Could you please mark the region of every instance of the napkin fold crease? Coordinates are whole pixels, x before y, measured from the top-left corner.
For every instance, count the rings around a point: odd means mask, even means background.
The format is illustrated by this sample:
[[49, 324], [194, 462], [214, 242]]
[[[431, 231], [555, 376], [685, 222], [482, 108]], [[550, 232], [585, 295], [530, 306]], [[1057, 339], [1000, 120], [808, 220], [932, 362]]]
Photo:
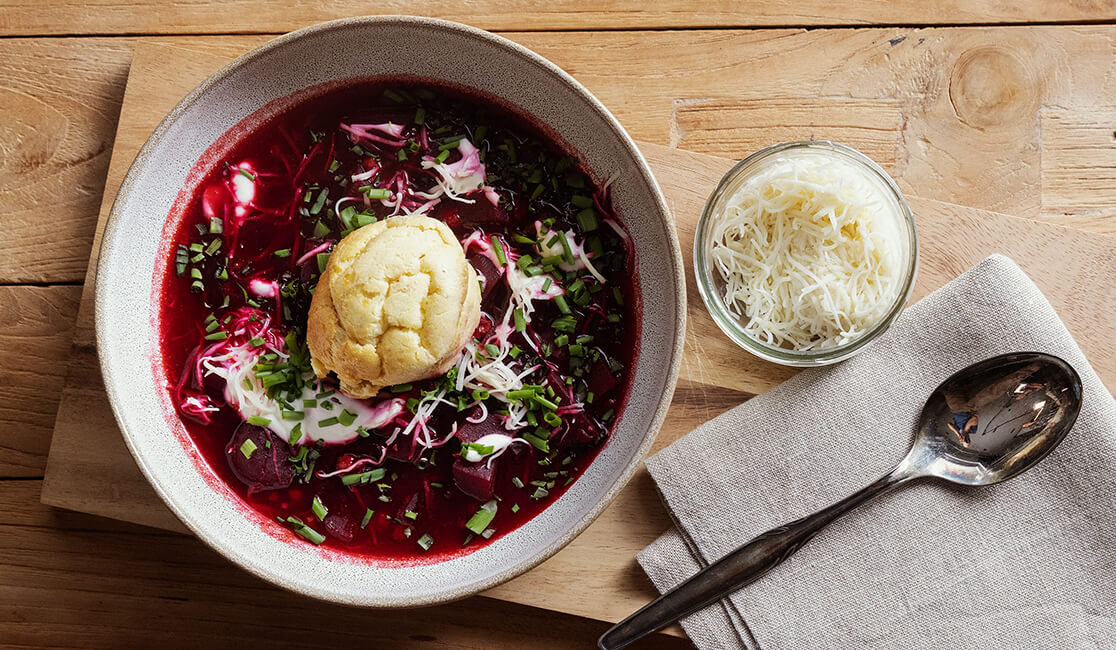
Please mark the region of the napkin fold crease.
[[660, 591], [666, 591], [761, 532], [815, 511], [863, 487], [891, 469], [905, 454], [925, 398], [942, 380], [967, 365], [1005, 352], [1040, 351], [1060, 356], [1076, 369], [1083, 382], [1083, 407], [1075, 427], [1055, 452], [1027, 473], [1000, 485], [967, 489], [927, 480], [908, 484], [857, 509], [829, 526], [795, 555], [751, 585], [683, 620], [683, 628], [700, 650], [747, 649], [869, 648], [1018, 650], [1116, 648], [1116, 404], [1038, 287], [1010, 260], [996, 254], [907, 309], [888, 332], [860, 355], [838, 365], [806, 371], [699, 427], [646, 461], [675, 526], [638, 554], [638, 561]]

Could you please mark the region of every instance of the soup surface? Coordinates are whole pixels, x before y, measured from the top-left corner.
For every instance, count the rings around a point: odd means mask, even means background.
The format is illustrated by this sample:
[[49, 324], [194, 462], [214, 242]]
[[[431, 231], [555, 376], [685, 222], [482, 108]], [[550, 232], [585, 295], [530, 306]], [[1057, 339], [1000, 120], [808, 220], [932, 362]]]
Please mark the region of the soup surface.
[[[607, 186], [595, 186], [577, 161], [532, 124], [490, 103], [449, 90], [409, 84], [378, 85], [364, 82], [327, 92], [289, 108], [240, 139], [211, 168], [194, 170], [200, 180], [171, 216], [174, 243], [163, 273], [159, 322], [167, 389], [192, 440], [214, 471], [251, 506], [280, 524], [300, 540], [379, 558], [415, 560], [466, 552], [513, 530], [546, 508], [576, 480], [606, 440], [626, 397], [636, 327], [629, 237], [611, 211]], [[307, 314], [317, 282], [336, 243], [360, 227], [407, 214], [423, 214], [446, 223], [458, 238], [481, 283], [482, 315], [474, 333], [447, 374], [414, 383], [387, 387], [368, 400], [341, 394], [334, 376], [315, 378], [306, 341]]]

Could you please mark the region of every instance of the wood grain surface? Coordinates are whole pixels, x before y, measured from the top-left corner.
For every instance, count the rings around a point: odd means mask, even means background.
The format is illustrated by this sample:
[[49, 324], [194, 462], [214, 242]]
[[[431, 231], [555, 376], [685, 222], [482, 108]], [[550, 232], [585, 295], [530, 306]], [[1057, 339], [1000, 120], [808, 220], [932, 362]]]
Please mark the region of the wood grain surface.
[[[832, 138], [862, 149], [884, 164], [908, 193], [1099, 232], [1116, 232], [1116, 156], [1116, 55], [1116, 26], [1055, 27], [708, 30], [685, 31], [504, 34], [555, 61], [598, 95], [636, 139], [736, 159], [764, 145], [791, 139]], [[172, 44], [203, 54], [237, 55], [268, 39], [264, 35], [146, 38], [0, 39], [0, 237], [7, 253], [0, 257], [0, 283], [81, 282], [84, 274], [131, 54], [138, 43]]]
[[[486, 0], [469, 4], [469, 15], [449, 3], [302, 3], [271, 1], [156, 3], [150, 0], [62, 1], [0, 0], [0, 63], [0, 493], [0, 645], [139, 646], [215, 645], [366, 645], [453, 648], [586, 647], [603, 624], [484, 598], [428, 610], [388, 615], [331, 607], [290, 596], [229, 568], [226, 562], [192, 538], [44, 507], [38, 501], [60, 381], [71, 357], [69, 341], [88, 260], [132, 53], [140, 43], [173, 44], [200, 53], [236, 56], [268, 36], [172, 36], [182, 34], [281, 31], [344, 14], [381, 10], [459, 17], [480, 27], [517, 30], [504, 35], [548, 56], [599, 95], [637, 139], [734, 158], [778, 140], [831, 137], [863, 149], [886, 165], [908, 192], [1104, 233], [1116, 231], [1112, 198], [1116, 197], [1116, 91], [1116, 27], [1102, 23], [1057, 27], [919, 28], [910, 25], [1110, 22], [1113, 1], [848, 2], [647, 3], [566, 4]], [[746, 394], [684, 379], [676, 395], [689, 408], [680, 423], [701, 421], [746, 398]], [[960, 210], [993, 232], [942, 254], [943, 274], [960, 272], [970, 258], [1016, 234], [1008, 221]], [[1111, 256], [1086, 236], [1068, 258], [1111, 288]], [[87, 489], [112, 495], [114, 474], [85, 476]], [[884, 25], [880, 28], [794, 29], [820, 25]], [[1039, 235], [1027, 247], [1043, 253], [1050, 239]], [[92, 394], [99, 379], [94, 365], [86, 363]], [[634, 566], [627, 566], [628, 586], [643, 579]], [[1043, 286], [1077, 295], [1081, 285]], [[1107, 325], [1110, 339], [1114, 315], [1109, 288]], [[722, 28], [710, 30], [657, 30], [666, 26]], [[784, 26], [788, 29], [722, 29], [743, 26]], [[1090, 344], [1111, 359], [1104, 339]], [[1101, 375], [1113, 387], [1111, 365]], [[613, 541], [596, 539], [608, 551]]]
[[382, 0], [373, 4], [359, 0], [327, 0], [313, 3], [276, 0], [198, 0], [172, 3], [148, 0], [4, 0], [0, 2], [0, 23], [11, 34], [252, 33], [284, 32], [322, 21], [371, 14], [411, 14], [454, 20], [491, 30], [527, 30], [536, 31], [716, 27], [827, 26], [1053, 23], [1091, 22], [1116, 19], [1116, 3], [1111, 0], [1015, 0], [943, 0], [934, 3], [923, 0], [848, 0], [840, 3], [827, 0], [752, 0], [711, 0], [697, 3], [685, 0], [624, 0], [548, 2], [544, 0], [498, 0], [464, 3], [451, 0]]
[[[1116, 240], [1037, 222], [929, 200], [911, 198], [920, 226], [922, 261], [915, 297], [921, 297], [994, 251], [1013, 256], [1049, 296], [1106, 382], [1116, 386], [1116, 349], [1111, 340], [1116, 331], [1116, 295], [1104, 280], [1116, 276]], [[99, 382], [90, 326], [92, 278], [87, 279], [71, 367], [57, 419], [42, 498], [50, 504], [179, 531], [184, 529], [155, 496], [123, 446]], [[585, 533], [552, 559], [523, 576], [486, 593], [492, 597], [605, 620], [618, 620], [654, 594], [633, 556], [670, 525], [647, 474], [642, 471], [618, 499]], [[679, 390], [656, 446], [657, 450], [704, 421], [788, 377], [792, 370], [759, 361], [739, 350], [718, 331], [698, 298], [689, 268], [689, 328]], [[170, 46], [141, 44], [136, 50], [109, 173], [106, 196], [112, 196], [135, 152], [163, 114], [192, 86], [226, 61], [222, 56]], [[707, 194], [733, 161], [645, 143], [643, 148], [675, 214], [682, 250], [691, 250], [696, 219]], [[1072, 292], [1061, 291], [1067, 281], [1076, 289]], [[111, 203], [106, 199], [101, 218]], [[92, 487], [86, 477], [97, 477]]]

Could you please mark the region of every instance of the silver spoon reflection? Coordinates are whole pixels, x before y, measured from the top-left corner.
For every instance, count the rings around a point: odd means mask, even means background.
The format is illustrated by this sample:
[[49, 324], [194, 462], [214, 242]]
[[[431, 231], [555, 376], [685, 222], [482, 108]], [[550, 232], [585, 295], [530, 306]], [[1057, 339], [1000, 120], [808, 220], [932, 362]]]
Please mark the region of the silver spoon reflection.
[[611, 628], [597, 642], [601, 650], [617, 650], [749, 584], [788, 557], [831, 522], [854, 507], [909, 480], [932, 477], [967, 486], [984, 486], [1008, 480], [1035, 465], [1058, 445], [1072, 427], [1080, 410], [1082, 387], [1077, 373], [1063, 360], [1043, 353], [1016, 353], [995, 357], [968, 367], [949, 377], [931, 394], [921, 414], [910, 452], [890, 473], [851, 496], [812, 515], [763, 533]]

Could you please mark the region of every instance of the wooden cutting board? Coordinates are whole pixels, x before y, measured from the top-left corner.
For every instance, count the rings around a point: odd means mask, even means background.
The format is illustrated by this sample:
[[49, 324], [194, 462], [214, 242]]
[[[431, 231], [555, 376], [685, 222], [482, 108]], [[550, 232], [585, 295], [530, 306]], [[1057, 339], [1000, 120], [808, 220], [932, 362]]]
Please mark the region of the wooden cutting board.
[[[104, 393], [94, 346], [93, 305], [95, 263], [105, 219], [122, 179], [140, 146], [164, 115], [197, 84], [228, 61], [228, 57], [170, 45], [140, 43], [137, 47], [123, 104], [96, 235], [75, 332], [70, 369], [63, 389], [41, 499], [47, 504], [185, 533], [185, 529], [152, 491], [125, 448]], [[922, 261], [914, 298], [919, 298], [953, 278], [989, 254], [999, 251], [1015, 259], [1047, 295], [1110, 389], [1116, 384], [1116, 239], [921, 198], [908, 197], [919, 222]], [[508, 583], [486, 592], [487, 596], [609, 621], [619, 620], [656, 594], [635, 562], [635, 554], [671, 525], [648, 475], [642, 470], [599, 519], [569, 546], [539, 567]], [[679, 387], [655, 449], [661, 448], [704, 421], [790, 377], [792, 370], [758, 361], [737, 348], [717, 330], [698, 297], [692, 274], [687, 272], [689, 328]], [[689, 258], [697, 218], [707, 195], [733, 161], [650, 144], [641, 144], [675, 215], [684, 257]]]

